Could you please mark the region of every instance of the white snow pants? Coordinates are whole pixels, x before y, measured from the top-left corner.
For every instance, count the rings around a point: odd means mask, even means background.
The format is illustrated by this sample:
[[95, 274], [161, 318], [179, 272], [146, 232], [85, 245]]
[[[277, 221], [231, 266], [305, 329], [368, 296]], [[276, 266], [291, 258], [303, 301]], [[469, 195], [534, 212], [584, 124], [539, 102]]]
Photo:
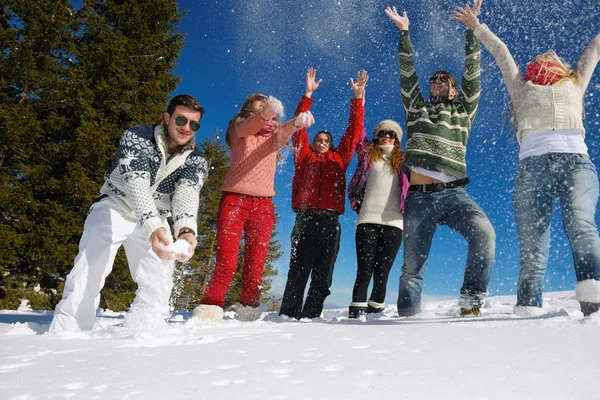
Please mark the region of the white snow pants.
[[[160, 260], [152, 250], [151, 243], [137, 222], [123, 213], [117, 204], [108, 197], [93, 205], [85, 223], [84, 230], [79, 246], [79, 252], [75, 259], [74, 267], [66, 278], [62, 300], [56, 306], [54, 317], [50, 326], [49, 332], [65, 330], [76, 331], [93, 329], [96, 319], [96, 310], [100, 301], [100, 292], [104, 285], [106, 277], [111, 272], [116, 254], [120, 246], [124, 247], [132, 277], [139, 287], [129, 312], [139, 309], [152, 310], [164, 317], [169, 315], [169, 299], [173, 284], [172, 278], [174, 262]], [[164, 227], [170, 232], [167, 222]]]

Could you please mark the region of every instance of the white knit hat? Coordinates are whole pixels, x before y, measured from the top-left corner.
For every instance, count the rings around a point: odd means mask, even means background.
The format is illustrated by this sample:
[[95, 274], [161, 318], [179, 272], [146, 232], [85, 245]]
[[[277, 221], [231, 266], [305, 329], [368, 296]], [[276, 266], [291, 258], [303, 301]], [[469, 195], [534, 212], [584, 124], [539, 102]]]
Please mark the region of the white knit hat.
[[401, 142], [403, 134], [403, 131], [400, 125], [394, 120], [388, 119], [389, 120], [384, 120], [378, 123], [373, 132], [373, 137], [377, 139], [377, 135], [380, 130], [395, 131], [398, 142]]

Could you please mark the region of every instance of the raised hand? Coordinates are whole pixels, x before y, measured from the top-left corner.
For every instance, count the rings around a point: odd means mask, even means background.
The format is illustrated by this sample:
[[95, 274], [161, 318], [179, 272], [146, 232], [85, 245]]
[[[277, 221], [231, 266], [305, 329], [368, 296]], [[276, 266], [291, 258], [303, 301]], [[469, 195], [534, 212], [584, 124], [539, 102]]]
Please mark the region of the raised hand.
[[474, 5], [472, 9], [473, 14], [476, 16], [478, 16], [480, 12], [482, 3], [483, 0], [475, 0]]
[[387, 6], [385, 12], [395, 25], [401, 30], [408, 30], [409, 24], [409, 20], [406, 11], [404, 11], [402, 16], [398, 14], [397, 10], [395, 6], [391, 7]]
[[479, 13], [481, 8], [482, 0], [476, 0], [472, 9], [467, 3], [464, 8], [459, 6], [456, 10], [454, 10], [452, 19], [458, 21], [465, 23], [466, 27], [470, 29], [475, 29], [480, 23], [477, 17]]
[[352, 78], [350, 78], [350, 84], [355, 94], [355, 98], [362, 98], [364, 97], [365, 89], [366, 84], [368, 80], [368, 76], [367, 71], [363, 70], [357, 74], [357, 79], [356, 84]]
[[306, 77], [306, 89], [305, 96], [310, 98], [314, 91], [316, 91], [323, 79], [318, 79], [320, 80], [316, 81], [316, 69], [310, 67], [307, 72]]
[[278, 115], [283, 115], [283, 107], [282, 102], [272, 96], [269, 96], [265, 102], [260, 113], [263, 120], [267, 121], [273, 118]]
[[315, 120], [311, 112], [309, 111], [305, 111], [307, 112], [300, 113], [294, 120], [293, 124], [296, 129], [307, 128], [314, 124]]

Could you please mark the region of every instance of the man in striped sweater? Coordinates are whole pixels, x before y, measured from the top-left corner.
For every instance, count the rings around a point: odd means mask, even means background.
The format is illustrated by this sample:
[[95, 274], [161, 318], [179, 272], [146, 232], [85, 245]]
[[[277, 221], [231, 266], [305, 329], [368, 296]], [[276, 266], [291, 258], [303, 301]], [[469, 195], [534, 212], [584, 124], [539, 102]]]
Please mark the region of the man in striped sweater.
[[[483, 211], [465, 191], [465, 186], [469, 181], [466, 174], [466, 146], [477, 110], [480, 93], [480, 43], [471, 30], [467, 29], [465, 67], [460, 90], [454, 77], [448, 71], [437, 71], [430, 79], [430, 101], [425, 101], [420, 91], [412, 54], [412, 47], [408, 31], [409, 21], [407, 14], [399, 15], [395, 7], [387, 7], [385, 12], [400, 30], [399, 46], [398, 50], [401, 70], [401, 93], [406, 116], [407, 137], [405, 166], [410, 169], [410, 185], [405, 207], [404, 226], [404, 262], [399, 290], [398, 311], [400, 316], [411, 316], [420, 312], [425, 265], [437, 225], [445, 225], [461, 234], [467, 240], [469, 247], [466, 267], [459, 305], [461, 315], [480, 315], [480, 308], [486, 295], [495, 256], [495, 235], [492, 225]], [[482, 0], [477, 0], [474, 9], [479, 12]]]

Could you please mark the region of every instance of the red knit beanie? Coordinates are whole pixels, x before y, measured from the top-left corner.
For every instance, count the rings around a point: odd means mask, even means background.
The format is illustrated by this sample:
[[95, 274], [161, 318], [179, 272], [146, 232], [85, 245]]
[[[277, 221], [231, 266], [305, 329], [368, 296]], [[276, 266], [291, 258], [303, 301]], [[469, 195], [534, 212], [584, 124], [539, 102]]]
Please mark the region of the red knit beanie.
[[554, 67], [559, 67], [561, 66], [557, 63], [549, 61], [542, 61], [534, 60], [527, 65], [525, 74], [524, 79], [532, 82], [537, 85], [551, 85], [559, 81], [562, 77], [550, 71]]

